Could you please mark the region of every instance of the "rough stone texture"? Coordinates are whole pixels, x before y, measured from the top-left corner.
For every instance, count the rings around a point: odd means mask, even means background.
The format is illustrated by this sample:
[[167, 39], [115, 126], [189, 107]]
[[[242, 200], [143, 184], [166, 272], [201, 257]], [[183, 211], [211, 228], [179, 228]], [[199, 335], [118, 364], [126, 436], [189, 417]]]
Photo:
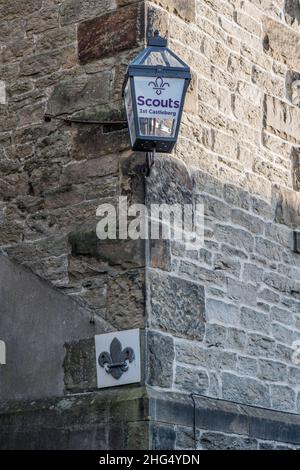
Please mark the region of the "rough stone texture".
[[273, 133], [286, 140], [290, 140], [292, 142], [299, 143], [299, 132], [300, 134], [299, 122], [300, 110], [282, 101], [279, 101], [276, 97], [266, 96], [265, 109], [266, 107], [266, 128]]
[[290, 227], [299, 228], [300, 226], [300, 196], [298, 192], [283, 189], [279, 189], [277, 194], [276, 215], [276, 221], [279, 223], [284, 224]]
[[88, 339], [65, 344], [66, 353], [63, 365], [64, 369], [64, 377], [65, 389], [70, 393], [80, 392], [95, 389], [97, 388], [96, 373], [95, 351], [94, 338]]
[[152, 327], [156, 327], [164, 331], [176, 334], [176, 335], [190, 339], [195, 339], [202, 340], [204, 333], [204, 324], [205, 320], [204, 313], [204, 291], [203, 287], [191, 282], [178, 278], [154, 272], [149, 273], [149, 277], [151, 293], [151, 306], [150, 321]]
[[[85, 305], [89, 317], [110, 321], [110, 329], [146, 325], [153, 335], [162, 335], [165, 340], [155, 358], [161, 377], [151, 373], [161, 388], [181, 391], [185, 397], [198, 387], [210, 395], [300, 413], [299, 366], [292, 362], [293, 342], [300, 339], [300, 271], [299, 254], [293, 252], [293, 230], [299, 226], [299, 193], [295, 184], [295, 158], [300, 140], [299, 117], [299, 77], [300, 70], [298, 6], [288, 0], [217, 1], [213, 0], [181, 1], [79, 0], [22, 2], [18, 0], [0, 7], [0, 74], [6, 90], [6, 102], [0, 106], [0, 246], [7, 254]], [[144, 44], [147, 35], [157, 28], [169, 36], [170, 46], [191, 65], [193, 79], [182, 120], [181, 133], [173, 156], [158, 156], [150, 178], [144, 181], [144, 155], [131, 154], [126, 130], [109, 126], [67, 124], [61, 121], [44, 122], [44, 111], [65, 114], [82, 119], [106, 121], [124, 119], [121, 91], [127, 64]], [[95, 240], [96, 208], [102, 202], [116, 204], [119, 195], [128, 195], [130, 202], [163, 203], [205, 203], [205, 229], [203, 246], [190, 250], [181, 243], [156, 242], [144, 248], [144, 243], [99, 243]], [[241, 406], [230, 428], [217, 428], [216, 421], [197, 431], [197, 447], [205, 447], [268, 448], [292, 447], [297, 444], [293, 415], [283, 414], [281, 432], [271, 424], [246, 425], [254, 434], [238, 427], [243, 420]], [[188, 412], [190, 422], [164, 417], [164, 412], [153, 426], [154, 448], [191, 445], [190, 426], [193, 416]], [[112, 427], [105, 439], [91, 438], [91, 446], [108, 446], [112, 443], [152, 442], [151, 434], [134, 418], [127, 442], [125, 427]], [[175, 344], [168, 368], [163, 368], [165, 355]]]
[[270, 18], [264, 17], [263, 24], [264, 32], [266, 35], [264, 43], [266, 51], [277, 60], [282, 62], [297, 70], [300, 70], [300, 55], [297, 46], [297, 42], [299, 38], [298, 34], [297, 34], [285, 26]]
[[[144, 267], [143, 252], [138, 247], [102, 245], [97, 251], [92, 234], [97, 223], [96, 209], [102, 202], [115, 204], [119, 195], [128, 192], [132, 201], [141, 191], [136, 182], [141, 178], [141, 166], [132, 167], [127, 175], [119, 163], [130, 159], [128, 132], [120, 128], [105, 128], [97, 125], [67, 124], [58, 120], [44, 122], [44, 112], [54, 115], [66, 115], [85, 120], [107, 121], [125, 119], [121, 93], [125, 69], [132, 56], [131, 48], [117, 52], [112, 43], [118, 28], [112, 28], [113, 36], [102, 37], [102, 44], [106, 51], [108, 62], [95, 59], [88, 65], [80, 64], [78, 58], [78, 29], [86, 21], [112, 14], [115, 18], [129, 16], [128, 23], [133, 26], [135, 20], [135, 36], [143, 39], [142, 16], [143, 2], [67, 0], [60, 2], [50, 0], [46, 2], [27, 2], [25, 8], [18, 0], [1, 15], [0, 47], [1, 51], [1, 84], [6, 83], [6, 106], [1, 104], [0, 117], [0, 198], [0, 243], [9, 255], [81, 302], [98, 317], [111, 317], [119, 327], [128, 327], [117, 318], [123, 308], [132, 312], [135, 324], [143, 322], [143, 273], [128, 273], [128, 281], [121, 277], [125, 269]], [[111, 299], [114, 281], [120, 274], [122, 305], [113, 311], [114, 304], [107, 299], [107, 292]], [[82, 227], [86, 224], [94, 227], [87, 230]], [[124, 20], [120, 31], [124, 32]], [[77, 241], [81, 237], [86, 243]]]
[[[110, 93], [110, 86], [111, 76], [110, 72], [104, 72], [106, 73], [95, 74], [90, 77], [81, 77], [60, 83], [55, 87], [47, 105], [47, 113], [55, 116], [61, 114], [71, 114], [76, 111], [79, 111], [87, 107], [95, 105], [100, 105], [109, 101]], [[101, 87], [99, 87], [99, 82], [101, 82]]]
[[259, 381], [244, 377], [240, 377], [229, 373], [223, 373], [223, 395], [225, 399], [259, 406], [270, 407], [270, 404], [268, 392], [268, 387]]
[[107, 305], [105, 317], [109, 323], [113, 325], [116, 329], [133, 328], [142, 328], [144, 324], [145, 308], [145, 300], [144, 296], [145, 284], [145, 279], [143, 270], [131, 270], [133, 271], [128, 271], [124, 274], [109, 279], [107, 287]]
[[173, 381], [173, 362], [175, 357], [174, 342], [171, 336], [163, 335], [154, 331], [149, 331], [147, 338], [147, 347], [149, 356], [148, 359], [148, 366], [149, 370], [148, 374], [148, 383], [151, 385], [167, 388], [171, 388]]
[[191, 392], [204, 394], [207, 393], [209, 382], [208, 376], [207, 372], [203, 370], [199, 370], [192, 368], [177, 366], [175, 373], [175, 388]]
[[202, 432], [199, 444], [201, 449], [210, 450], [253, 450], [257, 449], [257, 440], [253, 439], [242, 438], [238, 436], [233, 436], [226, 434], [220, 433]]
[[171, 13], [175, 13], [181, 18], [187, 21], [195, 21], [196, 17], [196, 0], [187, 0], [185, 3], [180, 0], [152, 0], [156, 3], [165, 8]]
[[77, 22], [88, 18], [92, 18], [96, 16], [96, 15], [100, 15], [116, 7], [116, 1], [106, 0], [67, 0], [62, 3], [60, 10], [61, 20], [63, 25]]

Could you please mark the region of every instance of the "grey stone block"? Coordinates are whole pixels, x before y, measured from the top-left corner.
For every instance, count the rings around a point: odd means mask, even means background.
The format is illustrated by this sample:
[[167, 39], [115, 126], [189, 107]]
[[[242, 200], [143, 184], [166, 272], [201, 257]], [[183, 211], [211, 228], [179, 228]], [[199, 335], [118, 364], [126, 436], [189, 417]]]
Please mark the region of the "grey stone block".
[[176, 436], [176, 449], [180, 450], [183, 449], [194, 450], [195, 444], [194, 439], [194, 435], [193, 430], [189, 427], [180, 426], [176, 426], [175, 428]]
[[284, 364], [276, 361], [266, 360], [261, 359], [258, 361], [260, 373], [259, 371], [259, 377], [263, 380], [271, 381], [276, 382], [282, 382], [286, 381], [287, 377], [287, 366]]
[[259, 442], [258, 449], [261, 450], [274, 450], [275, 448], [275, 443], [269, 442]]
[[251, 405], [256, 405], [261, 406], [270, 407], [270, 397], [269, 390], [268, 386], [258, 381], [251, 378], [245, 377], [240, 377], [236, 375], [230, 373], [224, 372], [222, 375], [222, 386], [223, 398], [229, 400], [240, 402]]
[[272, 406], [276, 409], [286, 411], [293, 412], [295, 411], [296, 397], [295, 391], [291, 388], [287, 386], [277, 385], [270, 385], [270, 387]]
[[153, 271], [149, 272], [148, 277], [149, 287], [151, 295], [151, 311], [150, 322], [151, 326], [176, 335], [182, 337], [201, 340], [204, 335], [204, 324], [205, 320], [204, 307], [204, 288], [197, 284], [177, 277], [164, 275], [161, 273]]
[[293, 341], [294, 337], [294, 331], [278, 323], [273, 323], [272, 328], [273, 337], [278, 341], [287, 344], [287, 345], [291, 345]]
[[192, 202], [193, 183], [188, 171], [184, 164], [178, 160], [173, 159], [167, 156], [156, 159], [156, 162], [150, 177], [146, 182], [146, 204], [181, 204], [188, 204]]
[[241, 207], [243, 209], [247, 210], [249, 209], [250, 201], [250, 197], [248, 192], [231, 184], [225, 184], [224, 187], [224, 198], [226, 202], [235, 206]]
[[209, 383], [207, 371], [203, 370], [199, 370], [195, 368], [190, 367], [186, 367], [177, 365], [175, 373], [175, 379], [174, 384], [176, 388], [186, 391], [190, 392], [199, 393], [206, 393], [208, 388]]
[[253, 244], [254, 244], [252, 235], [248, 232], [242, 229], [239, 229], [231, 226], [221, 225], [216, 225], [215, 235], [217, 240], [220, 242], [229, 244], [236, 248], [241, 249], [248, 253], [253, 251]]
[[106, 306], [105, 317], [109, 323], [113, 325], [117, 329], [144, 328], [145, 310], [145, 273], [143, 268], [141, 269], [133, 269], [119, 275], [111, 276], [108, 281], [107, 286], [107, 302]]
[[257, 440], [230, 435], [218, 433], [208, 432], [203, 432], [200, 439], [199, 444], [201, 449], [212, 450], [257, 450]]
[[274, 356], [276, 344], [273, 338], [254, 333], [249, 335], [248, 341], [248, 345], [247, 350], [249, 354], [255, 356], [270, 357]]
[[95, 345], [94, 338], [83, 340], [65, 344], [66, 354], [63, 365], [64, 369], [64, 379], [66, 390], [69, 392], [74, 392], [91, 390], [97, 388], [96, 365]]
[[294, 367], [290, 367], [288, 370], [288, 379], [289, 383], [296, 385], [296, 386], [300, 384], [300, 366], [296, 366]]
[[231, 219], [232, 221], [235, 225], [239, 225], [243, 227], [253, 234], [262, 234], [264, 230], [264, 222], [259, 218], [250, 214], [249, 212], [243, 211], [239, 209], [233, 209], [231, 213]]
[[229, 273], [238, 278], [240, 274], [241, 269], [241, 265], [239, 261], [234, 259], [231, 257], [224, 254], [216, 254], [214, 260], [214, 269], [218, 271], [223, 271], [227, 274], [230, 274]]
[[175, 431], [174, 426], [170, 425], [156, 424], [152, 424], [151, 428], [152, 434], [152, 438], [151, 449], [156, 450], [170, 450], [175, 449], [176, 435]]
[[274, 243], [269, 240], [259, 237], [258, 238], [257, 236], [255, 246], [256, 248], [256, 252], [260, 255], [265, 257], [273, 261], [280, 261], [282, 257], [282, 246], [279, 245]]
[[164, 335], [154, 331], [147, 331], [147, 343], [146, 345], [148, 353], [148, 371], [149, 369], [148, 382], [150, 385], [168, 388], [172, 388], [173, 378], [173, 362], [175, 357], [174, 342], [173, 338], [170, 336]]
[[216, 347], [225, 348], [227, 347], [227, 331], [226, 327], [218, 324], [207, 324], [206, 328], [205, 341], [208, 347], [212, 347], [212, 346]]
[[262, 281], [263, 275], [263, 269], [258, 266], [254, 264], [245, 263], [243, 271], [243, 280], [246, 282], [252, 282], [256, 284], [258, 284]]
[[240, 350], [241, 351], [245, 349], [247, 336], [246, 335], [245, 331], [235, 328], [228, 328], [227, 335], [227, 345], [228, 349]]
[[293, 323], [293, 316], [291, 311], [290, 310], [286, 310], [275, 305], [274, 305], [271, 310], [271, 317], [273, 321], [277, 321], [281, 323], [285, 323], [288, 325], [289, 325]]
[[[51, 115], [67, 114], [71, 114], [88, 106], [100, 105], [109, 101], [110, 85], [110, 72], [108, 71], [88, 77], [85, 76], [59, 83], [55, 88], [48, 102], [47, 109], [47, 113]], [[101, 80], [102, 85], [101, 87], [97, 86]]]
[[208, 322], [220, 322], [226, 325], [235, 325], [239, 323], [239, 310], [237, 306], [233, 304], [223, 302], [218, 300], [212, 299], [207, 299], [206, 304], [206, 314]]
[[238, 362], [237, 369], [241, 374], [242, 375], [248, 375], [254, 377], [258, 376], [257, 375], [257, 368], [258, 368], [257, 364], [257, 360], [253, 358], [245, 356], [239, 356], [238, 358]]
[[253, 309], [246, 307], [241, 307], [241, 326], [248, 330], [253, 330], [260, 331], [263, 333], [269, 333], [270, 329], [270, 318], [268, 314], [265, 314]]
[[285, 18], [287, 23], [292, 26], [295, 24], [295, 26], [300, 23], [300, 7], [298, 3], [293, 0], [286, 0], [285, 3]]
[[220, 348], [216, 347], [212, 347], [206, 348], [194, 342], [180, 342], [182, 341], [176, 343], [176, 359], [177, 361], [185, 364], [199, 366], [203, 368], [214, 369], [212, 370], [229, 369], [234, 370], [236, 366], [236, 359], [237, 357], [235, 353], [226, 351]]
[[231, 278], [227, 278], [228, 297], [236, 301], [240, 304], [251, 306], [256, 306], [257, 288], [251, 284], [247, 284]]

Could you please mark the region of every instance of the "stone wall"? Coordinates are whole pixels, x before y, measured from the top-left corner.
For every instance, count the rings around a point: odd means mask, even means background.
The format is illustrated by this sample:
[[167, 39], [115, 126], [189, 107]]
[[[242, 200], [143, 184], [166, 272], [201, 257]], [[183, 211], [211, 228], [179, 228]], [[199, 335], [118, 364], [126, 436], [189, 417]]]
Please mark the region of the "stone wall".
[[[82, 124], [70, 124], [55, 118], [45, 121], [45, 114], [60, 118], [70, 117], [90, 121], [108, 121], [125, 119], [121, 91], [127, 64], [145, 42], [145, 15], [143, 2], [127, 0], [36, 0], [27, 2], [17, 1], [0, 3], [0, 71], [2, 96], [0, 109], [0, 246], [9, 257], [29, 267], [32, 271], [84, 304], [91, 314], [102, 317], [113, 326], [120, 327], [119, 313], [122, 309], [125, 320], [122, 326], [143, 326], [144, 310], [143, 286], [144, 282], [143, 266], [144, 262], [143, 247], [138, 249], [131, 242], [99, 244], [95, 231], [97, 220], [96, 209], [101, 202], [116, 204], [119, 194], [139, 198], [143, 182], [141, 175], [131, 176], [139, 162], [131, 156], [127, 131], [123, 126], [105, 126]], [[118, 309], [112, 312], [117, 303]]]
[[[91, 315], [103, 318], [112, 330], [146, 326], [147, 384], [166, 393], [175, 391], [185, 396], [193, 392], [289, 412], [300, 412], [300, 368], [291, 362], [293, 341], [300, 339], [300, 255], [293, 252], [293, 230], [299, 226], [300, 211], [299, 154], [300, 143], [299, 106], [300, 57], [298, 47], [300, 36], [300, 8], [297, 2], [278, 0], [159, 0], [155, 1], [115, 0], [15, 0], [0, 5], [0, 248], [8, 255], [80, 302]], [[125, 119], [121, 91], [127, 64], [145, 44], [146, 35], [157, 28], [169, 37], [170, 45], [191, 66], [193, 78], [187, 99], [179, 141], [172, 156], [158, 156], [151, 177], [146, 182], [143, 175], [144, 155], [131, 154], [126, 128], [67, 122], [63, 119], [107, 121]], [[201, 202], [205, 204], [205, 245], [199, 250], [186, 250], [183, 244], [164, 241], [151, 241], [145, 249], [143, 242], [123, 241], [100, 242], [95, 236], [96, 208], [103, 202], [117, 203], [119, 195], [127, 195], [130, 202]], [[225, 438], [215, 435], [214, 442], [226, 447]], [[204, 437], [199, 445], [208, 447], [212, 435]], [[235, 433], [222, 431], [235, 443]], [[53, 119], [44, 121], [45, 113]]]
[[[293, 252], [293, 229], [299, 227], [300, 194], [295, 177], [300, 141], [298, 83], [299, 72], [298, 47], [300, 36], [299, 16], [300, 6], [292, 2], [276, 1], [203, 0], [194, 2], [180, 2], [186, 6], [173, 12], [172, 2], [157, 1], [155, 6], [160, 23], [169, 34], [171, 46], [191, 65], [193, 74], [193, 97], [188, 101], [180, 138], [174, 156], [160, 158], [145, 189], [148, 202], [197, 202], [205, 204], [205, 244], [200, 250], [186, 250], [184, 244], [155, 242], [149, 254], [147, 273], [147, 303], [150, 334], [148, 382], [154, 386], [186, 393], [196, 392], [206, 395], [291, 412], [300, 412], [300, 368], [292, 362], [293, 342], [300, 339], [300, 255]], [[156, 251], [162, 254], [158, 265]], [[225, 441], [219, 436], [221, 448]]]

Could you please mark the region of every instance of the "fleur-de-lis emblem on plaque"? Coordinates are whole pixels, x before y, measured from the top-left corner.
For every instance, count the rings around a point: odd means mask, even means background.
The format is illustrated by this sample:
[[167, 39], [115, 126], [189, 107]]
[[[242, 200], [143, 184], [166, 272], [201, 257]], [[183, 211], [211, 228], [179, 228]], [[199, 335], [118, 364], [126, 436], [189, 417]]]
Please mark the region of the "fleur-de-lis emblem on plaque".
[[163, 78], [161, 77], [157, 77], [155, 81], [151, 81], [148, 83], [148, 87], [149, 86], [153, 85], [153, 90], [155, 90], [157, 95], [161, 95], [162, 91], [164, 91], [166, 86], [170, 87], [169, 86], [171, 85], [167, 82], [164, 82]]
[[112, 341], [110, 345], [110, 353], [103, 351], [99, 356], [98, 361], [99, 365], [105, 369], [107, 373], [112, 375], [117, 380], [127, 371], [129, 366], [128, 363], [130, 363], [135, 359], [135, 355], [133, 349], [129, 347], [127, 347], [122, 350], [122, 346], [120, 341], [115, 337]]

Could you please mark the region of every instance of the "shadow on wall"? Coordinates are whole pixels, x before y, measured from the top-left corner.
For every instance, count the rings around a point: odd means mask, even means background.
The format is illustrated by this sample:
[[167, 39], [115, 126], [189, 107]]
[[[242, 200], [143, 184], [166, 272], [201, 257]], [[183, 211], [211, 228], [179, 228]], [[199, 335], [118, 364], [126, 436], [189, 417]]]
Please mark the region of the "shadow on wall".
[[3, 340], [0, 344], [0, 353], [4, 353], [6, 344], [7, 350], [6, 365], [0, 367], [0, 400], [7, 400], [41, 398], [62, 395], [64, 390], [63, 371], [63, 362], [65, 354], [64, 344], [74, 340], [91, 337], [98, 333], [108, 331], [109, 325], [97, 318], [94, 324], [90, 324], [90, 317], [86, 310], [72, 299], [62, 294], [46, 282], [41, 280], [24, 268], [12, 262], [5, 256], [0, 256], [0, 329]]

